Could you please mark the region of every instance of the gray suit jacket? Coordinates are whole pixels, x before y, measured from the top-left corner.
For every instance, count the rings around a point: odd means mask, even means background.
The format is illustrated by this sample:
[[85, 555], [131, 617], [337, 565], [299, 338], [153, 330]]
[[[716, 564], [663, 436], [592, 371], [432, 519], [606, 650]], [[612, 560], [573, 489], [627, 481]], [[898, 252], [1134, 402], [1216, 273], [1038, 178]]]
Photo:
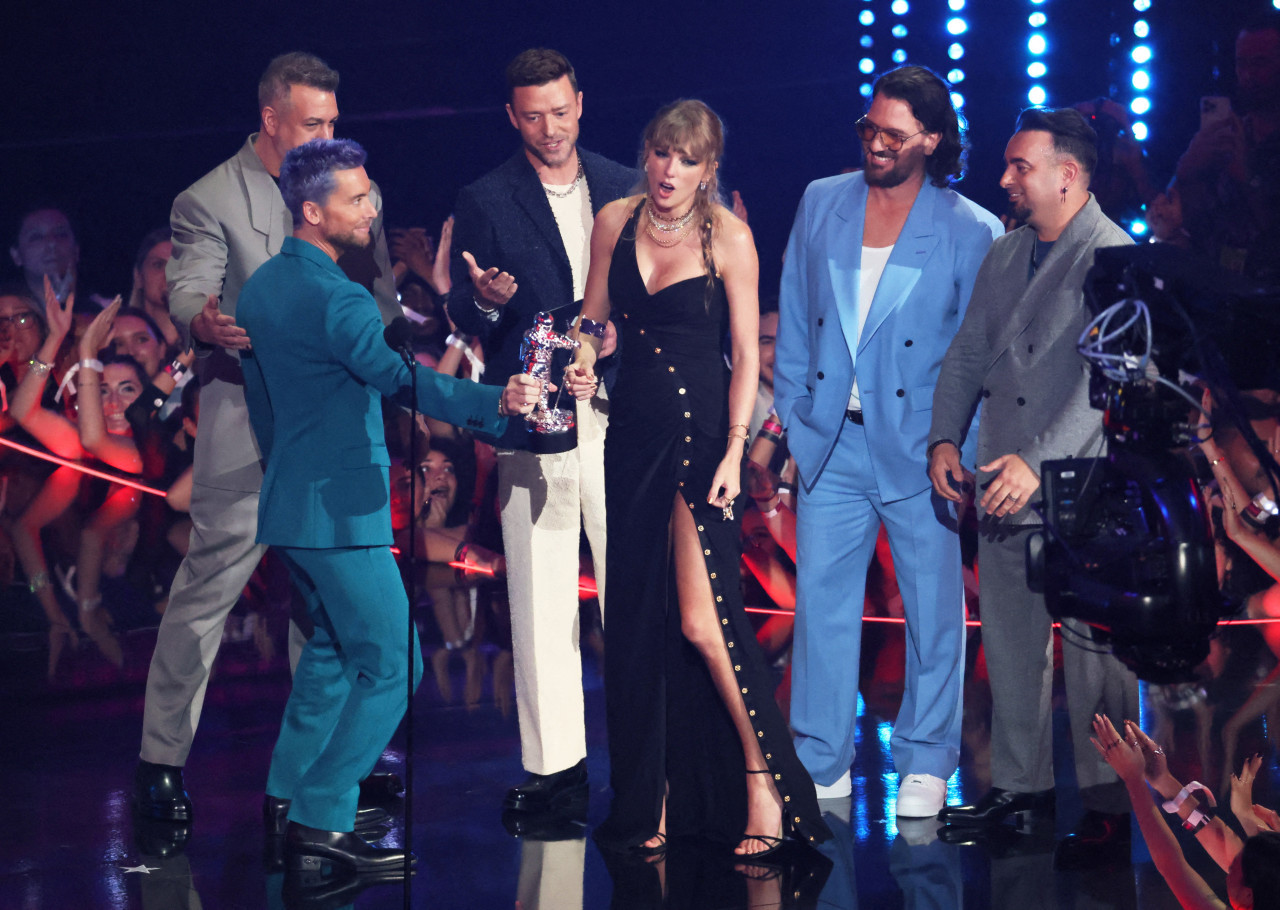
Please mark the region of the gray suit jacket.
[[[188, 344], [192, 343], [190, 324], [212, 293], [221, 295], [221, 312], [234, 318], [240, 289], [257, 268], [280, 251], [284, 238], [292, 234], [292, 220], [275, 182], [254, 150], [255, 132], [237, 154], [208, 173], [176, 198], [171, 211], [173, 254], [167, 268], [172, 319]], [[198, 356], [196, 367], [202, 385], [199, 430], [195, 449], [194, 478], [199, 485], [252, 493], [260, 489], [262, 478], [259, 451], [248, 422], [238, 353], [195, 343]], [[382, 226], [381, 197], [376, 185], [370, 194], [380, 214], [374, 226], [375, 246], [371, 251], [340, 262], [349, 275], [372, 291], [386, 322], [400, 313]]]
[[[983, 465], [1004, 454], [1019, 454], [1037, 474], [1043, 460], [1100, 455], [1101, 413], [1088, 406], [1088, 366], [1075, 347], [1091, 316], [1083, 295], [1083, 283], [1098, 248], [1132, 244], [1131, 238], [1103, 214], [1093, 196], [1068, 225], [1032, 278], [1029, 268], [1036, 234], [1027, 225], [997, 239], [981, 265], [963, 323], [944, 357], [933, 400], [930, 443], [945, 438], [961, 444], [979, 403], [982, 407], [976, 462]], [[1026, 508], [1006, 521], [1012, 524], [1038, 524], [1037, 514]], [[980, 487], [994, 476], [980, 472], [976, 478]]]

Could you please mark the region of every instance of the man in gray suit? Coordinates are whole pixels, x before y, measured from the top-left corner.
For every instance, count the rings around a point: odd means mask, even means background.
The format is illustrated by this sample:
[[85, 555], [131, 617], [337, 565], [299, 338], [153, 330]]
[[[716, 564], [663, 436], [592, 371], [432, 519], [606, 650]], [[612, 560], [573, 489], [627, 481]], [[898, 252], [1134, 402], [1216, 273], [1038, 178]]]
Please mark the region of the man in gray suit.
[[[201, 430], [196, 444], [191, 512], [193, 526], [189, 551], [177, 573], [160, 627], [148, 677], [140, 758], [135, 777], [134, 806], [141, 816], [176, 822], [191, 821], [191, 805], [181, 774], [198, 724], [210, 672], [226, 618], [267, 548], [255, 542], [262, 472], [259, 449], [250, 429], [238, 352], [251, 346], [246, 332], [235, 324], [236, 301], [243, 285], [258, 267], [278, 253], [293, 223], [275, 182], [286, 152], [316, 137], [332, 138], [338, 111], [335, 94], [339, 76], [320, 59], [306, 53], [289, 53], [272, 60], [259, 83], [260, 131], [251, 135], [239, 152], [177, 196], [172, 209], [173, 254], [167, 268], [172, 319], [187, 343], [195, 345], [201, 390]], [[399, 312], [381, 221], [381, 198], [375, 186], [371, 197], [380, 214], [372, 229], [377, 240], [372, 254], [355, 252], [339, 262], [349, 276], [370, 287], [387, 322]]]
[[[1005, 152], [1006, 168], [1001, 183], [1022, 226], [997, 239], [980, 267], [967, 314], [943, 361], [934, 396], [929, 448], [929, 476], [937, 493], [956, 502], [967, 476], [958, 451], [979, 402], [983, 408], [977, 448], [979, 507], [983, 515], [979, 550], [983, 641], [993, 697], [992, 790], [973, 805], [945, 807], [939, 817], [949, 825], [972, 829], [995, 825], [1010, 815], [1053, 811], [1051, 700], [1053, 668], [1052, 624], [1041, 596], [1028, 590], [1024, 555], [1027, 533], [1039, 525], [1027, 503], [1040, 484], [1041, 461], [1103, 455], [1101, 415], [1088, 404], [1088, 367], [1075, 346], [1090, 318], [1082, 285], [1097, 248], [1133, 243], [1124, 231], [1105, 217], [1087, 188], [1097, 160], [1095, 133], [1075, 110], [1029, 109], [1022, 114]], [[1058, 859], [1068, 865], [1102, 859], [1129, 840], [1129, 806], [1124, 788], [1088, 740], [1093, 713], [1136, 718], [1138, 709], [1137, 679], [1114, 658], [1090, 642], [1084, 625], [1064, 622], [1063, 660], [1078, 780], [1086, 814], [1081, 826], [1059, 848]], [[972, 836], [953, 829], [953, 838]]]

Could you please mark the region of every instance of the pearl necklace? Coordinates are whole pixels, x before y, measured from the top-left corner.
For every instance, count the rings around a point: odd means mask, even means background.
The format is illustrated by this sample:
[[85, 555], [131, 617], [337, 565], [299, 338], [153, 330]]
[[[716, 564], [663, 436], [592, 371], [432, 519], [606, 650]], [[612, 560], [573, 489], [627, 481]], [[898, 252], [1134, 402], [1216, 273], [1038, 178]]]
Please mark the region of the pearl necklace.
[[584, 171], [581, 159], [579, 159], [577, 173], [574, 180], [567, 190], [560, 192], [553, 190], [545, 184], [542, 185], [545, 193], [550, 197], [559, 198], [567, 198], [573, 194], [578, 188], [584, 176]]

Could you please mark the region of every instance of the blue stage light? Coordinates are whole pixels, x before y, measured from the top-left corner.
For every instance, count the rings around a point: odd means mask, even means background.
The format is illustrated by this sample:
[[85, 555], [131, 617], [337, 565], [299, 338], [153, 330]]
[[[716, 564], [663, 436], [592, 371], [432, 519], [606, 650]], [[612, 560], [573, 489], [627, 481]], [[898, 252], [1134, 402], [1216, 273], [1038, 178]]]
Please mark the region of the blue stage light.
[[957, 12], [965, 8], [966, 0], [948, 0], [948, 8]]
[[1134, 62], [1138, 64], [1145, 64], [1151, 60], [1153, 53], [1151, 48], [1146, 45], [1137, 45], [1131, 53], [1131, 57]]
[[1133, 31], [1135, 36], [1141, 39], [1145, 39], [1149, 36], [1150, 28], [1146, 20], [1138, 19], [1134, 24]]
[[1148, 137], [1148, 127], [1143, 121], [1136, 121], [1132, 123], [1131, 130], [1134, 139], [1140, 142], [1145, 141]]
[[902, 49], [895, 49], [892, 54], [892, 58], [895, 63], [902, 64], [906, 62], [907, 58], [907, 52]]
[[905, 38], [908, 34], [908, 30], [906, 26], [901, 24], [896, 24], [891, 31], [893, 37], [900, 39]]
[[1031, 54], [1038, 55], [1044, 54], [1048, 46], [1045, 37], [1039, 33], [1033, 33], [1028, 42], [1028, 49]]
[[867, 9], [862, 11], [859, 15], [859, 22], [864, 26], [870, 26], [874, 24], [875, 20], [875, 15], [871, 10]]
[[875, 64], [873, 59], [864, 57], [859, 62], [859, 70], [865, 74], [872, 74], [875, 70]]
[[950, 97], [951, 97], [952, 106], [958, 110], [964, 107], [965, 101], [964, 96], [957, 92], [952, 92]]
[[864, 97], [871, 97], [873, 86], [867, 83], [862, 83], [859, 88], [860, 94]]
[[952, 43], [948, 49], [948, 56], [953, 60], [958, 60], [963, 58], [965, 52], [963, 46], [959, 43]]
[[863, 35], [860, 39], [860, 45], [865, 48], [869, 48], [873, 46], [874, 42], [872, 36], [868, 35]]
[[1047, 99], [1047, 94], [1043, 86], [1035, 85], [1028, 92], [1027, 98], [1031, 104], [1037, 106], [1044, 105]]
[[1151, 106], [1149, 99], [1145, 97], [1137, 97], [1130, 103], [1130, 108], [1133, 113], [1140, 115], [1146, 114], [1150, 110]]
[[957, 84], [965, 80], [965, 75], [964, 71], [957, 68], [949, 71], [946, 78], [951, 84]]
[[1132, 76], [1132, 84], [1135, 89], [1139, 91], [1146, 91], [1150, 86], [1151, 81], [1150, 76], [1147, 71], [1139, 69], [1134, 72]]
[[946, 27], [948, 32], [953, 35], [960, 35], [967, 31], [967, 21], [959, 17], [955, 17], [948, 20]]
[[1151, 0], [1134, 0], [1133, 5], [1134, 9], [1139, 12], [1145, 12], [1151, 8]]
[[1046, 23], [1047, 19], [1046, 15], [1042, 12], [1033, 12], [1028, 18], [1028, 22], [1032, 27], [1037, 28], [1043, 27]]
[[893, 0], [891, 7], [893, 14], [900, 16], [907, 14], [909, 10], [909, 3], [905, 0]]
[[1134, 220], [1130, 226], [1130, 232], [1134, 235], [1140, 237], [1148, 233], [1148, 225], [1143, 220]]
[[1036, 61], [1027, 66], [1027, 72], [1030, 77], [1036, 79], [1041, 78], [1047, 73], [1047, 67], [1042, 61]]

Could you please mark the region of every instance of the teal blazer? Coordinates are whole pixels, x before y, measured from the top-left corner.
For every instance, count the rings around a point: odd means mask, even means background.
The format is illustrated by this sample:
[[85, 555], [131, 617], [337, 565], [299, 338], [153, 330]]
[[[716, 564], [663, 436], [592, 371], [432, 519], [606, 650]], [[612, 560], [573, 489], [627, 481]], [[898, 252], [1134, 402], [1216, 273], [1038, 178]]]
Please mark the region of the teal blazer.
[[[389, 463], [379, 402], [382, 395], [408, 407], [412, 380], [407, 365], [384, 343], [382, 318], [371, 294], [354, 282], [318, 247], [294, 237], [286, 237], [281, 250], [250, 277], [240, 293], [236, 317], [254, 346], [241, 357], [250, 419], [264, 462], [257, 537], [259, 543], [305, 548], [331, 548], [390, 545], [392, 539], [389, 505]], [[418, 371], [418, 408], [422, 413], [465, 428], [499, 437], [507, 420], [498, 413], [501, 388], [462, 381], [423, 368]]]

